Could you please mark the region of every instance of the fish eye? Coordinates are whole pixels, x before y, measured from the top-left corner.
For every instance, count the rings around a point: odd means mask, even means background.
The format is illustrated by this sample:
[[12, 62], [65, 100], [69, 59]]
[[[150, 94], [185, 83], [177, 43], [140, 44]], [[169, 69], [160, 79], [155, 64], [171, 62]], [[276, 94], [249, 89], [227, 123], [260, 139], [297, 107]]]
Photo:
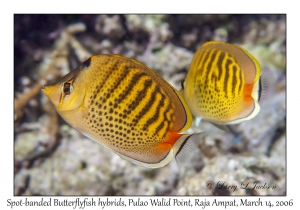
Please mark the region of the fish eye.
[[67, 82], [63, 84], [62, 88], [62, 92], [66, 95], [70, 95], [73, 90], [73, 87], [71, 83]]

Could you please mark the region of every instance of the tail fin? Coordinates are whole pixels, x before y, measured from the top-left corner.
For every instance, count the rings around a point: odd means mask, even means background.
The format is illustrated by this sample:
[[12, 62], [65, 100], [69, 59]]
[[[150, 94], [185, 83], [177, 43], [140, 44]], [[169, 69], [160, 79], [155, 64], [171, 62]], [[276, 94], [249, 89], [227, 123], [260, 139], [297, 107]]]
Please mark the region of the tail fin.
[[269, 109], [272, 98], [275, 92], [275, 85], [276, 81], [273, 72], [269, 69], [265, 69], [262, 74], [260, 79], [259, 92], [260, 92], [258, 102], [259, 100], [259, 103], [263, 109]]
[[197, 150], [199, 143], [205, 139], [205, 132], [203, 132], [199, 133], [190, 135], [184, 135], [179, 138], [176, 142], [173, 147], [173, 153], [178, 166], [180, 168], [185, 165], [186, 162], [188, 162], [193, 152], [194, 152]]

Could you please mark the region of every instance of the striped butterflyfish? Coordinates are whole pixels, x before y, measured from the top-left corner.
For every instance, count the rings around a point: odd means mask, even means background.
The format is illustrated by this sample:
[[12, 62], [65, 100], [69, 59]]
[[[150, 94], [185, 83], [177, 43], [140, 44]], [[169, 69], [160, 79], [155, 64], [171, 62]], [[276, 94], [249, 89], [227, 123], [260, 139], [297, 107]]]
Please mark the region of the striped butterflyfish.
[[267, 87], [267, 81], [261, 74], [261, 68], [259, 62], [245, 49], [237, 45], [216, 41], [211, 41], [203, 44], [196, 52], [191, 62], [190, 67], [183, 85], [183, 89], [182, 93], [192, 113], [196, 118], [196, 123], [203, 119], [218, 125], [235, 124], [254, 118], [259, 112], [261, 99]]
[[119, 55], [112, 55], [105, 54], [101, 55], [94, 55], [78, 67], [63, 77], [54, 84], [44, 86], [42, 90], [54, 105], [57, 111], [64, 120], [84, 135], [114, 152], [123, 158], [142, 166], [150, 168], [158, 168], [168, 164], [174, 155], [177, 162], [183, 162], [191, 149], [195, 149], [192, 143], [203, 137], [203, 133], [191, 135], [179, 134], [188, 129], [192, 123], [192, 116], [190, 110], [181, 95], [169, 84], [161, 77], [148, 67], [138, 61]]

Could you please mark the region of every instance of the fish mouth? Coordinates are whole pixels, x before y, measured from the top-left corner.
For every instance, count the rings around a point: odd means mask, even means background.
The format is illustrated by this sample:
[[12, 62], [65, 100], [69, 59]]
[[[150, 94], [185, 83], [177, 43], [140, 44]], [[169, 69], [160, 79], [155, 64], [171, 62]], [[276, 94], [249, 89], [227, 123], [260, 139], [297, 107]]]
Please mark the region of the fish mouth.
[[49, 89], [46, 89], [50, 86], [48, 85], [44, 85], [41, 89], [42, 92], [46, 95], [48, 95]]
[[44, 94], [46, 86], [46, 85], [45, 85], [43, 86], [42, 86], [41, 90]]

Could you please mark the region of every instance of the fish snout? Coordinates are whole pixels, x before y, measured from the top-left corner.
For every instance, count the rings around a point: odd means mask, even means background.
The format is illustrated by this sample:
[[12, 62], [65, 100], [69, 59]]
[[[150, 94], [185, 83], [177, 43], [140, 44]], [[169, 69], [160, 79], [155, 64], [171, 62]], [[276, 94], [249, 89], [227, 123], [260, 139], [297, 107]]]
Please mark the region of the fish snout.
[[49, 95], [51, 91], [50, 85], [46, 85], [42, 86], [41, 90], [43, 93], [44, 94], [47, 96], [49, 96]]

